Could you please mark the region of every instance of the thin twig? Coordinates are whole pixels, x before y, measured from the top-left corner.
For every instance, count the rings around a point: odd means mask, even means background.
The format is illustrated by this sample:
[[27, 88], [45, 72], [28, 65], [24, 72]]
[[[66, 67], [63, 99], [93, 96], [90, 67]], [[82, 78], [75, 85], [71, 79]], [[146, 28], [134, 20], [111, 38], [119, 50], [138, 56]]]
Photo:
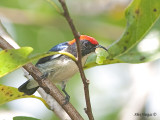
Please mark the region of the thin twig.
[[[63, 106], [65, 97], [63, 95], [55, 85], [47, 78], [42, 79], [41, 77], [43, 74], [32, 64], [30, 63], [22, 67], [27, 71], [28, 71], [31, 76], [38, 82], [39, 86], [43, 88], [45, 92], [53, 97], [61, 106], [67, 113], [70, 117], [71, 119], [76, 120], [83, 120], [82, 116], [78, 113], [76, 109], [69, 103], [68, 102], [65, 106], [64, 104]], [[15, 44], [17, 45], [17, 48], [19, 48], [19, 47], [15, 41], [11, 40], [13, 39], [6, 40], [0, 33], [0, 48], [5, 49], [9, 49], [16, 48], [12, 45]], [[4, 29], [1, 27], [1, 23], [0, 25], [0, 29]], [[53, 112], [55, 111], [53, 110], [52, 110]], [[5, 33], [4, 35], [6, 35]]]
[[60, 9], [56, 4], [56, 3], [51, 0], [45, 0], [52, 5], [56, 10], [57, 12], [61, 14], [61, 10]]
[[61, 4], [64, 11], [64, 16], [66, 19], [71, 29], [75, 39], [76, 39], [77, 50], [77, 54], [78, 60], [77, 64], [79, 68], [80, 73], [84, 86], [85, 97], [86, 103], [87, 108], [85, 108], [85, 111], [88, 116], [90, 120], [94, 120], [93, 113], [92, 115], [92, 110], [90, 101], [89, 88], [89, 80], [86, 79], [82, 65], [81, 59], [82, 57], [81, 55], [80, 42], [79, 40], [80, 36], [76, 29], [70, 16], [69, 13], [68, 9], [66, 5], [65, 0], [59, 0], [59, 1]]

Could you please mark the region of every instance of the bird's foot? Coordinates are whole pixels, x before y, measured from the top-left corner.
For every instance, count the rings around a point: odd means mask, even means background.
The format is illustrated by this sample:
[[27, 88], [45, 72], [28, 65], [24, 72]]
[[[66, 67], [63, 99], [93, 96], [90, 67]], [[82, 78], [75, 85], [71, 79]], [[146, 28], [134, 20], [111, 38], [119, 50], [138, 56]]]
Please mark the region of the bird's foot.
[[65, 105], [69, 102], [70, 98], [70, 96], [69, 95], [65, 95], [67, 96], [65, 97], [63, 105]]

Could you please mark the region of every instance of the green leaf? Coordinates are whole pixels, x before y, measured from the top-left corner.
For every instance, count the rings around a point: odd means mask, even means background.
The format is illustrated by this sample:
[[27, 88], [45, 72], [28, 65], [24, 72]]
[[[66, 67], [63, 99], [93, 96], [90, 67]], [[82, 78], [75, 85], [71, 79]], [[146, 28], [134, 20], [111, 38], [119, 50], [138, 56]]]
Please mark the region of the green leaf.
[[155, 60], [159, 58], [160, 56], [160, 48], [157, 49], [157, 48], [154, 50], [147, 52], [145, 52], [139, 51], [138, 46], [140, 45], [137, 45], [135, 46], [125, 54], [121, 56], [120, 56], [117, 58], [125, 62], [130, 63], [142, 63]]
[[[160, 9], [159, 11], [160, 5], [160, 1], [158, 0], [147, 1], [145, 0], [134, 0], [129, 6], [126, 10], [125, 13], [126, 18], [127, 22], [125, 31], [120, 39], [113, 43], [109, 48], [109, 55], [103, 64], [123, 63], [139, 63], [144, 62], [158, 58], [158, 53], [156, 57], [152, 54], [146, 53], [144, 54], [137, 51], [137, 46], [140, 41], [141, 41], [158, 19], [160, 15]], [[87, 64], [86, 64], [85, 68], [93, 67], [98, 65], [93, 61]]]
[[14, 120], [41, 120], [36, 118], [31, 117], [21, 116], [17, 116], [12, 119]]
[[19, 92], [18, 89], [13, 87], [7, 86], [0, 84], [0, 105], [4, 104], [11, 101], [22, 98], [36, 98], [42, 101], [47, 108], [49, 108], [47, 104], [44, 99], [43, 99], [40, 97], [39, 97], [32, 95], [27, 95], [22, 92]]
[[72, 54], [65, 52], [56, 52], [42, 53], [37, 55], [31, 56], [29, 56], [30, 54], [33, 50], [31, 47], [23, 47], [19, 49], [14, 49], [4, 50], [0, 52], [0, 77], [1, 77], [24, 65], [28, 63], [34, 61], [32, 60], [40, 59], [40, 58], [52, 55], [58, 54], [62, 54], [68, 56], [73, 60], [76, 61], [76, 59]]
[[126, 9], [126, 14], [127, 24], [126, 29], [121, 39], [117, 41], [111, 46], [109, 50], [110, 56], [110, 57], [115, 58], [124, 54], [125, 54], [136, 45], [141, 41], [146, 34], [154, 24], [159, 17], [160, 13], [160, 10], [158, 10], [160, 6], [160, 1], [154, 0], [146, 2], [146, 0], [134, 0], [130, 6]]
[[27, 62], [28, 58], [27, 58], [33, 50], [31, 47], [23, 47], [25, 48], [17, 49], [4, 50], [0, 52], [0, 77], [1, 77], [18, 68], [25, 64]]

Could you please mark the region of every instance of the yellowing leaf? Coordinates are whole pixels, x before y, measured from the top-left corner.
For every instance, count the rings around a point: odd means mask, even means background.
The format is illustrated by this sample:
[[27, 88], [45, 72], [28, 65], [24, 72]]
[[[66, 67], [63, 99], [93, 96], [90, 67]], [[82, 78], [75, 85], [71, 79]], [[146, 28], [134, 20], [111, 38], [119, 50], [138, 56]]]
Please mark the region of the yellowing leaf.
[[22, 92], [19, 92], [17, 88], [12, 87], [3, 85], [0, 84], [0, 105], [1, 105], [8, 102], [18, 99], [23, 98], [36, 98], [40, 100], [44, 103], [47, 108], [48, 108], [48, 106], [46, 102], [45, 103], [44, 99], [41, 98], [33, 95], [26, 95]]

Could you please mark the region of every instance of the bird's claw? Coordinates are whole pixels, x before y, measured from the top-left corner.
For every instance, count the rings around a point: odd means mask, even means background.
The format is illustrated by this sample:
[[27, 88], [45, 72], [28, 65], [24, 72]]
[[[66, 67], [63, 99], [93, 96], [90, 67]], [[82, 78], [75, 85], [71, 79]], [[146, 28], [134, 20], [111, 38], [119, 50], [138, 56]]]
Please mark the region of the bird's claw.
[[65, 95], [67, 96], [65, 97], [63, 105], [65, 105], [69, 102], [70, 98], [70, 96], [69, 95]]

